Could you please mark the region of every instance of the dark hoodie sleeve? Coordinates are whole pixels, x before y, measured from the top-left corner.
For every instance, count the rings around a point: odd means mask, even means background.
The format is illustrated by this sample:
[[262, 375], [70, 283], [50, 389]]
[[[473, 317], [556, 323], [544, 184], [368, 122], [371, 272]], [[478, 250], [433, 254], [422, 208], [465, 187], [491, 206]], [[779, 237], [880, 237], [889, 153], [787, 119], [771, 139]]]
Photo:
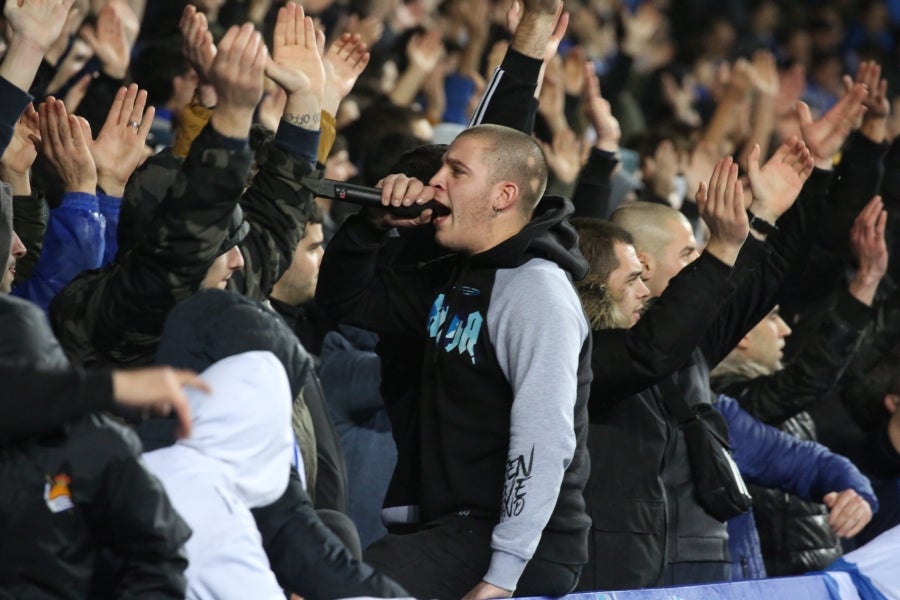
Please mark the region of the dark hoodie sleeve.
[[804, 267], [813, 241], [818, 218], [825, 210], [832, 173], [816, 169], [805, 184], [793, 206], [778, 219], [779, 232], [768, 236], [764, 244], [759, 244], [754, 240], [749, 240], [744, 246], [755, 251], [762, 245], [768, 254], [763, 256], [762, 248], [756, 255], [760, 260], [749, 260], [742, 266], [735, 265], [736, 275], [739, 279], [736, 290], [729, 301], [717, 313], [701, 343], [700, 347], [710, 367], [714, 368], [735, 347], [742, 337], [760, 321], [775, 305], [787, 279], [796, 276]]
[[31, 96], [14, 85], [1, 76], [0, 79], [0, 154], [4, 153], [13, 136], [15, 125], [23, 112], [27, 104], [32, 100]]
[[389, 233], [377, 228], [361, 215], [352, 215], [331, 240], [323, 258], [316, 293], [316, 300], [334, 319], [371, 331], [389, 333], [404, 333], [421, 336], [424, 330], [423, 326], [433, 299], [425, 277], [417, 271], [404, 272], [384, 267], [381, 261]]
[[0, 445], [6, 445], [40, 434], [55, 430], [70, 419], [96, 411], [110, 408], [113, 403], [112, 375], [105, 371], [88, 372], [78, 369], [56, 372], [45, 372], [0, 366], [0, 378], [3, 382], [4, 391], [0, 403]]
[[511, 127], [530, 135], [534, 128], [534, 123], [537, 110], [537, 101], [534, 97], [543, 61], [527, 56], [509, 48], [501, 64], [495, 71], [470, 121], [469, 126], [489, 123]]

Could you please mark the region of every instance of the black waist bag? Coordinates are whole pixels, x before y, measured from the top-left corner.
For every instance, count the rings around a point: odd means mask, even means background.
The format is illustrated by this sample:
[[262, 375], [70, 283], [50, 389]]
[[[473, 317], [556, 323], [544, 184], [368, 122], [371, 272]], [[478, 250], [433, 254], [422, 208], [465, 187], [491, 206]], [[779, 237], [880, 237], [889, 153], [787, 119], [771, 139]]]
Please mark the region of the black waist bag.
[[709, 515], [722, 522], [745, 512], [752, 506], [752, 498], [733, 459], [728, 437], [728, 429], [724, 418], [710, 405], [705, 403], [690, 407], [679, 397], [668, 396], [665, 400], [675, 416], [684, 435], [698, 503]]

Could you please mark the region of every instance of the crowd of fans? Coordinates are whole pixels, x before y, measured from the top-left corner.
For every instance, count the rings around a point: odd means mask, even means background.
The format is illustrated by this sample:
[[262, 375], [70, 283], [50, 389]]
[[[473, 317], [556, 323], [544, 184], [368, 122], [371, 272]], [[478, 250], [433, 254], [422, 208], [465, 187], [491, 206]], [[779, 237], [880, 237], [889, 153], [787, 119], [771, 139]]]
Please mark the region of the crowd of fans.
[[[895, 544], [900, 511], [900, 260], [900, 112], [900, 1], [682, 0], [6, 0], [0, 81], [0, 372], [0, 598], [285, 598], [401, 597], [475, 599], [710, 583], [846, 568], [845, 551], [880, 556]], [[725, 518], [704, 492], [709, 467], [694, 448], [698, 427], [726, 448], [754, 500], [752, 510]], [[360, 208], [321, 191], [322, 178], [380, 189], [381, 207]], [[868, 593], [892, 596], [898, 584], [875, 580]]]

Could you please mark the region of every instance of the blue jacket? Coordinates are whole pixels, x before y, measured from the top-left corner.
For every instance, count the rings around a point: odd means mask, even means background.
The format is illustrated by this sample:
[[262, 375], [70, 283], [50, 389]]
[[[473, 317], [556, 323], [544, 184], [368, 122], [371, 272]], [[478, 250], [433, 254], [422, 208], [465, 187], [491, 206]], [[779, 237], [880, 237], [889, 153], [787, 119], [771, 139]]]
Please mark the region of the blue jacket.
[[51, 211], [40, 257], [30, 278], [13, 290], [12, 295], [30, 300], [47, 312], [50, 303], [60, 290], [83, 271], [99, 268], [109, 262], [115, 254], [120, 199], [103, 195], [99, 196], [77, 192], [66, 192], [60, 206]]
[[[833, 453], [824, 446], [815, 442], [803, 441], [761, 422], [742, 409], [734, 398], [720, 395], [715, 405], [728, 424], [734, 459], [745, 479], [751, 483], [772, 488], [779, 488], [805, 499], [818, 501], [829, 492], [853, 489], [869, 503], [873, 512], [877, 511], [878, 503], [870, 483], [847, 458]], [[732, 559], [732, 578], [736, 580], [764, 578], [766, 575], [752, 511], [728, 521], [729, 547]]]

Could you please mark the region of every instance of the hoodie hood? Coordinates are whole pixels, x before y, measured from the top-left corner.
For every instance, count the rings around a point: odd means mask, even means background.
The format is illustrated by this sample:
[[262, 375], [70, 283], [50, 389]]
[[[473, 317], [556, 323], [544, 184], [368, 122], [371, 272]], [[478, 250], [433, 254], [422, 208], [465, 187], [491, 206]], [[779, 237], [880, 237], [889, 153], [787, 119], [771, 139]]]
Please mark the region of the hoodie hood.
[[586, 276], [589, 266], [578, 248], [576, 231], [567, 219], [574, 213], [574, 207], [568, 199], [557, 196], [545, 196], [541, 200], [535, 210], [531, 221], [516, 235], [491, 249], [471, 257], [472, 264], [479, 266], [491, 266], [497, 268], [510, 268], [519, 266], [533, 258], [542, 258], [554, 262], [576, 281]]
[[11, 252], [13, 228], [13, 198], [11, 186], [4, 182], [0, 182], [0, 259], [4, 272]]
[[44, 370], [63, 370], [69, 368], [69, 362], [59, 343], [53, 334], [44, 312], [36, 305], [28, 301], [7, 295], [0, 295], [0, 365], [16, 368], [34, 368]]
[[285, 370], [278, 359], [270, 352], [255, 351], [240, 354], [220, 360], [204, 371], [201, 376], [214, 390], [210, 395], [191, 389], [186, 390], [192, 413], [192, 437], [178, 441], [173, 447], [158, 451], [166, 454], [165, 459], [175, 459], [186, 447], [220, 464], [233, 485], [236, 496], [249, 508], [268, 505], [280, 497], [287, 486], [293, 450], [293, 437], [290, 426], [291, 412], [291, 395]]
[[288, 376], [292, 398], [296, 398], [313, 366], [313, 361], [288, 325], [266, 305], [233, 292], [222, 290], [201, 290], [174, 307], [166, 318], [156, 356], [156, 362], [200, 372], [221, 359], [245, 352], [257, 350], [270, 351], [279, 359]]

